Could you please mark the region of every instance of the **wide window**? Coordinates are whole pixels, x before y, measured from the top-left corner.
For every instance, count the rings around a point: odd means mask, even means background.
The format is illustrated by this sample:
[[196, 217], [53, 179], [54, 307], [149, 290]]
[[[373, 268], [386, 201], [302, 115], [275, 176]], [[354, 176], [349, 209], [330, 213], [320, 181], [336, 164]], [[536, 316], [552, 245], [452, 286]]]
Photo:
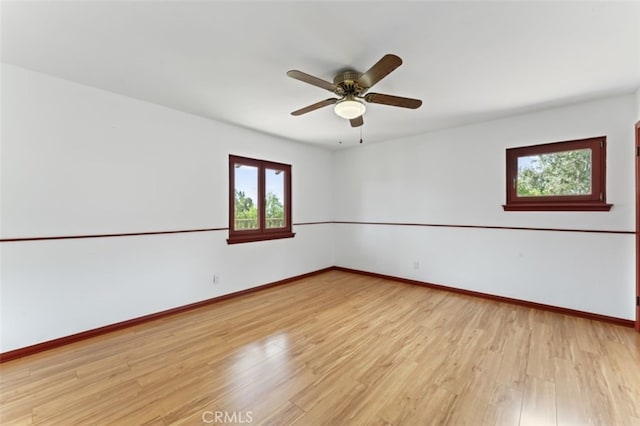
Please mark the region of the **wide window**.
[[606, 137], [592, 138], [507, 149], [506, 154], [507, 185], [506, 192], [507, 203], [503, 206], [505, 210], [534, 211], [609, 211], [612, 205], [606, 203], [605, 167], [606, 163]]
[[230, 155], [229, 160], [229, 228], [229, 244], [293, 237], [291, 218], [291, 165]]

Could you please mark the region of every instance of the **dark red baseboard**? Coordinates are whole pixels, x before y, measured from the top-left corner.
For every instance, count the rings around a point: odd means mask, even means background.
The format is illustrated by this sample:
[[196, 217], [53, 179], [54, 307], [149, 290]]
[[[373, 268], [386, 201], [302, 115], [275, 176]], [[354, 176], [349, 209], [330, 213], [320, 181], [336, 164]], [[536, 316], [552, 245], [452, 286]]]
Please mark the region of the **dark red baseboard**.
[[97, 328], [25, 347], [5, 352], [0, 354], [0, 363], [35, 354], [112, 332], [180, 313], [217, 303], [240, 296], [245, 295], [278, 286], [333, 270], [333, 266], [323, 269], [292, 277], [244, 290], [224, 295], [171, 309], [147, 315]]
[[155, 313], [63, 337], [6, 352], [0, 354], [0, 363], [28, 356], [105, 334], [134, 326], [162, 318], [224, 301], [233, 298], [289, 283], [326, 272], [331, 270], [335, 270], [390, 280], [407, 284], [415, 285], [467, 295], [542, 310], [600, 321], [633, 328], [635, 324], [634, 321], [565, 308], [548, 305], [457, 288], [387, 275], [359, 270], [336, 266], [326, 268], [233, 293]]
[[544, 304], [506, 297], [493, 295], [486, 293], [479, 292], [425, 282], [376, 273], [359, 270], [336, 266], [334, 266], [334, 270], [353, 273], [372, 277], [385, 279], [408, 284], [421, 286], [471, 296], [537, 309], [604, 322], [610, 323], [626, 327], [634, 328], [635, 322], [631, 320], [608, 316]]

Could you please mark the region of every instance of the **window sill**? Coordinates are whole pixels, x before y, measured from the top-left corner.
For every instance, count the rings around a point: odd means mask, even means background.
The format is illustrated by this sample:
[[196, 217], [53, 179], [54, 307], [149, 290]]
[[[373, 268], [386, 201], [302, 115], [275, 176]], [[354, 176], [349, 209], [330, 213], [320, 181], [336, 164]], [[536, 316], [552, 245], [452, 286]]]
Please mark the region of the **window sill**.
[[503, 205], [504, 211], [587, 211], [610, 211], [613, 205], [614, 204], [609, 204], [600, 202], [594, 203], [585, 202], [583, 203], [515, 203]]
[[292, 238], [296, 235], [292, 232], [284, 232], [282, 233], [270, 233], [264, 234], [242, 235], [238, 235], [230, 236], [227, 240], [227, 244], [234, 244], [255, 242], [273, 240], [277, 239]]

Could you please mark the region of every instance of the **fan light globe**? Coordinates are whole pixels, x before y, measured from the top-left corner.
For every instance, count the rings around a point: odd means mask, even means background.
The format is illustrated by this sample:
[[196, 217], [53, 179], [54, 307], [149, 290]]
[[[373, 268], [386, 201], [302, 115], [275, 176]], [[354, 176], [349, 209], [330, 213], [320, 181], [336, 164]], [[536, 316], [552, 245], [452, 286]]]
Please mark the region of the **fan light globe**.
[[366, 110], [366, 106], [362, 103], [358, 101], [350, 99], [341, 101], [335, 104], [334, 110], [336, 114], [342, 118], [347, 119], [353, 119], [363, 115]]

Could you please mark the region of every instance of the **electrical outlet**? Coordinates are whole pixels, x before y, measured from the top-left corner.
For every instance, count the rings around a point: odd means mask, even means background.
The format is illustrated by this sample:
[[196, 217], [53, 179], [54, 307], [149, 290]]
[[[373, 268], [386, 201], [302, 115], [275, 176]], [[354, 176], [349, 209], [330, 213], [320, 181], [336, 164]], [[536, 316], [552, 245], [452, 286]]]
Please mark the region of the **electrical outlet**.
[[414, 261], [413, 264], [413, 268], [414, 270], [418, 270], [420, 268], [420, 264], [419, 261]]
[[213, 284], [219, 284], [220, 282], [220, 277], [217, 275], [213, 275]]

